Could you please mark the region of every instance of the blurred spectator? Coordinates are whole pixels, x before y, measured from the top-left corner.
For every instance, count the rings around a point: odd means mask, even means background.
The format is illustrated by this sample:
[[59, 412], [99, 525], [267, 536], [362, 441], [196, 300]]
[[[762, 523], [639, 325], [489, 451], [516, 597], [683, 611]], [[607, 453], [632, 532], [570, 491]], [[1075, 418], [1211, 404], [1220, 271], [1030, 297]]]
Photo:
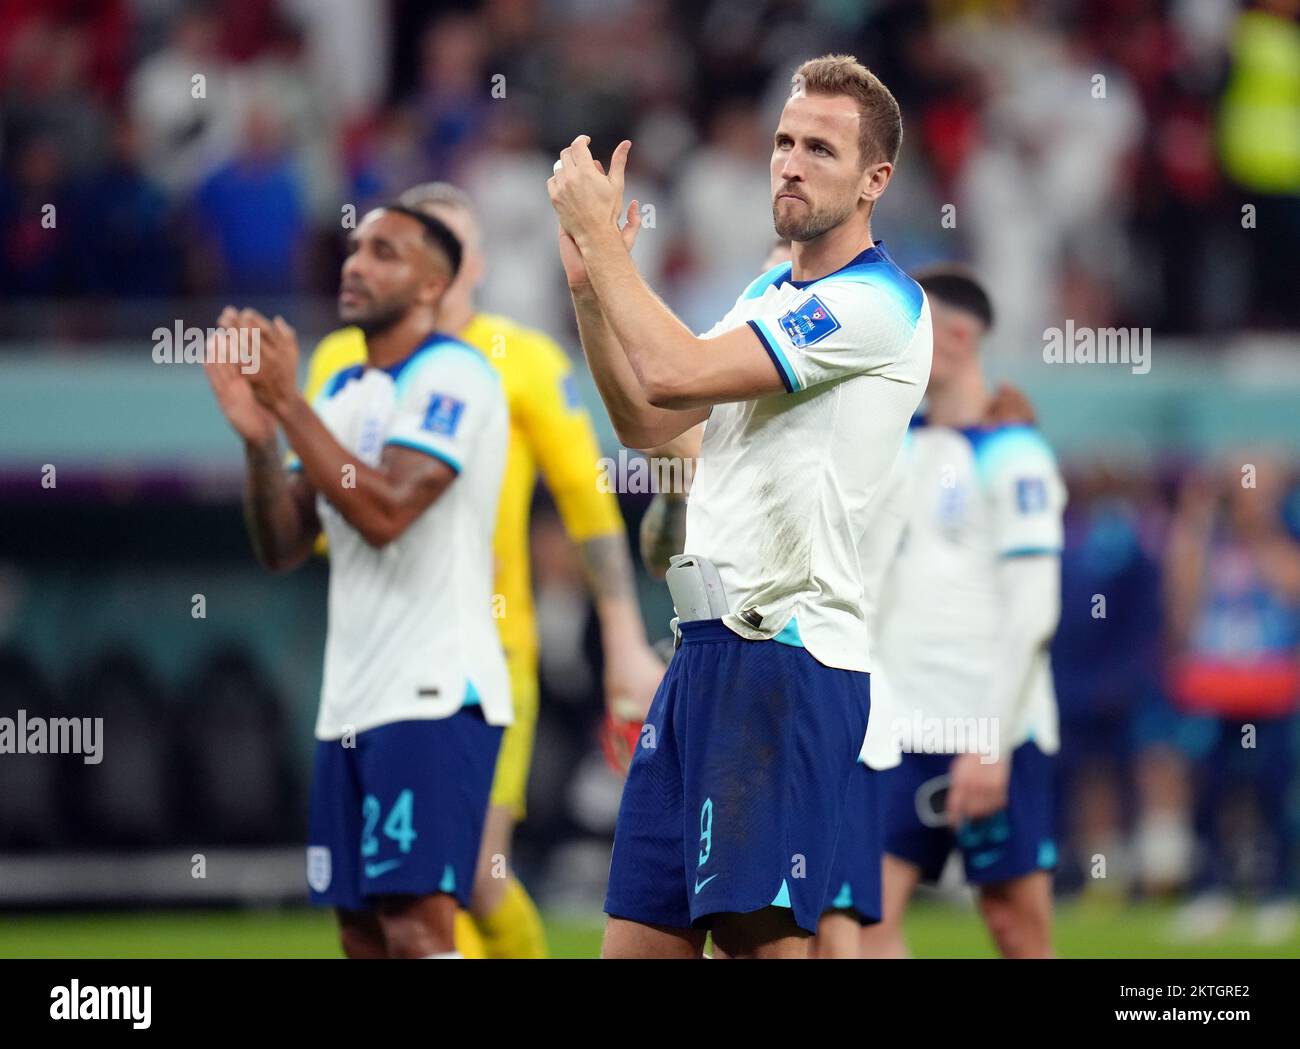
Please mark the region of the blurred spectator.
[[454, 161], [474, 146], [484, 132], [492, 99], [490, 92], [492, 86], [483, 65], [487, 43], [477, 18], [454, 13], [438, 19], [423, 34], [420, 53], [420, 80], [412, 103], [419, 113], [425, 132], [425, 146], [429, 178], [446, 178], [452, 171]]
[[248, 112], [239, 154], [212, 174], [199, 189], [195, 201], [206, 248], [213, 247], [221, 271], [216, 283], [222, 290], [275, 294], [295, 289], [306, 232], [306, 202], [301, 180], [286, 150], [279, 118], [267, 108]]
[[73, 173], [83, 174], [100, 161], [105, 143], [107, 118], [103, 102], [89, 82], [89, 64], [93, 44], [85, 28], [74, 23], [64, 24], [41, 19], [34, 22], [13, 41], [3, 66], [3, 95], [0, 104], [0, 124], [9, 143], [17, 147], [35, 136], [52, 141]]
[[[1062, 559], [1062, 616], [1051, 651], [1060, 713], [1059, 814], [1057, 822], [1063, 841], [1059, 879], [1063, 885], [1123, 895], [1132, 883], [1135, 871], [1127, 840], [1130, 829], [1125, 798], [1130, 795], [1130, 726], [1138, 709], [1158, 691], [1159, 565], [1152, 553], [1151, 519], [1140, 500], [1143, 480], [1101, 467], [1071, 481], [1071, 502], [1066, 514], [1066, 543]], [[1104, 870], [1095, 869], [1098, 856], [1105, 858]]]
[[341, 185], [338, 168], [338, 117], [319, 98], [315, 84], [310, 80], [304, 54], [304, 41], [300, 31], [286, 22], [274, 21], [268, 27], [263, 49], [253, 60], [237, 69], [234, 76], [241, 102], [241, 119], [246, 123], [253, 113], [272, 114], [286, 153], [291, 156], [301, 180], [306, 207], [316, 222], [338, 226], [341, 216], [339, 200]]
[[171, 204], [161, 189], [144, 175], [138, 161], [140, 145], [135, 127], [123, 116], [114, 128], [109, 161], [77, 189], [74, 215], [77, 228], [76, 259], [79, 289], [90, 294], [119, 295], [165, 295], [179, 292], [179, 252], [171, 222]]
[[771, 150], [770, 129], [759, 124], [755, 107], [738, 99], [721, 105], [711, 120], [707, 141], [685, 162], [676, 187], [674, 209], [680, 212], [677, 225], [687, 245], [693, 278], [678, 300], [683, 321], [700, 332], [715, 324], [739, 288], [745, 287], [755, 276], [772, 243], [772, 199], [769, 170]]
[[306, 60], [309, 64], [314, 95], [323, 109], [332, 115], [337, 125], [344, 128], [366, 119], [381, 103], [390, 66], [388, 52], [390, 29], [390, 15], [386, 4], [357, 4], [354, 0], [284, 0], [283, 8], [296, 19], [306, 37]]
[[0, 175], [0, 289], [11, 295], [47, 295], [72, 291], [74, 287], [69, 263], [79, 231], [73, 225], [63, 154], [55, 139], [39, 135], [24, 142], [9, 170]]
[[484, 148], [471, 155], [455, 181], [467, 189], [481, 218], [488, 257], [480, 296], [485, 310], [506, 311], [517, 321], [555, 332], [568, 330], [572, 313], [558, 259], [556, 220], [544, 187], [552, 172], [553, 159], [539, 149], [529, 124], [514, 106], [495, 110]]
[[1077, 324], [1111, 325], [1114, 296], [1132, 262], [1121, 234], [1126, 196], [1123, 169], [1145, 121], [1125, 75], [1089, 54], [1081, 37], [1059, 34], [1037, 20], [1016, 22], [972, 22], [956, 27], [950, 42], [955, 59], [964, 56], [979, 74], [987, 97], [981, 112], [979, 139], [960, 178], [959, 228], [964, 222], [977, 267], [999, 307], [999, 324], [989, 339], [993, 350], [1021, 354], [1041, 346], [1043, 329], [1071, 317]]
[[1253, 254], [1255, 323], [1292, 326], [1300, 323], [1300, 298], [1296, 294], [1295, 247], [1300, 237], [1300, 0], [1263, 0], [1239, 17], [1233, 39], [1231, 75], [1220, 106], [1220, 147], [1224, 169], [1242, 190], [1242, 204], [1255, 205], [1255, 224], [1246, 233]]
[[151, 177], [172, 193], [187, 193], [232, 153], [238, 133], [242, 102], [233, 86], [231, 66], [218, 49], [222, 25], [217, 15], [205, 6], [185, 6], [174, 22], [167, 46], [141, 63], [129, 83], [129, 109], [143, 136], [146, 167]]
[[[689, 20], [667, 1], [487, 0], [470, 14], [407, 0], [375, 6], [340, 0], [182, 0], [134, 7], [123, 0], [13, 0], [0, 15], [0, 177], [13, 189], [29, 140], [52, 140], [63, 170], [82, 185], [116, 162], [105, 144], [112, 106], [124, 106], [141, 139], [136, 158], [147, 180], [161, 187], [190, 240], [211, 240], [213, 227], [194, 221], [198, 187], [229, 179], [251, 114], [273, 108], [294, 184], [294, 208], [281, 228], [317, 248], [337, 240], [344, 204], [363, 209], [415, 183], [444, 176], [467, 184], [492, 224], [485, 243], [494, 258], [484, 303], [556, 332], [571, 329], [543, 185], [555, 152], [584, 131], [604, 155], [623, 136], [635, 140], [628, 190], [656, 209], [636, 257], [688, 324], [707, 327], [724, 310], [771, 234], [767, 168], [772, 117], [787, 92], [792, 55], [853, 49], [884, 76], [905, 111], [904, 161], [881, 213], [879, 234], [904, 265], [965, 254], [981, 268], [1002, 310], [992, 349], [1023, 355], [1040, 344], [1044, 327], [1061, 323], [1151, 326], [1158, 332], [1220, 332], [1242, 324], [1296, 326], [1300, 299], [1290, 293], [1290, 248], [1300, 235], [1296, 71], [1300, 66], [1299, 0], [1260, 0], [1245, 10], [1193, 0], [1051, 5], [707, 3]], [[265, 290], [331, 291], [334, 269], [311, 257]], [[76, 293], [78, 281], [42, 270], [47, 254], [16, 284], [29, 294]], [[202, 267], [178, 271], [185, 291], [209, 291], [224, 280]], [[1242, 229], [1243, 204], [1255, 207], [1254, 226]], [[231, 280], [258, 280], [256, 265]], [[191, 258], [211, 246], [190, 242]]]
[[1300, 918], [1295, 901], [1295, 837], [1289, 808], [1295, 784], [1296, 713], [1300, 703], [1300, 546], [1286, 532], [1281, 514], [1284, 476], [1277, 463], [1254, 456], [1245, 467], [1230, 466], [1216, 476], [1191, 476], [1184, 484], [1168, 544], [1166, 570], [1172, 696], [1180, 713], [1201, 723], [1202, 745], [1191, 755], [1199, 854], [1194, 887], [1199, 895], [1184, 913], [1180, 931], [1190, 938], [1218, 932], [1231, 915], [1231, 894], [1246, 887], [1264, 900], [1256, 921], [1256, 937], [1269, 943], [1288, 938]]

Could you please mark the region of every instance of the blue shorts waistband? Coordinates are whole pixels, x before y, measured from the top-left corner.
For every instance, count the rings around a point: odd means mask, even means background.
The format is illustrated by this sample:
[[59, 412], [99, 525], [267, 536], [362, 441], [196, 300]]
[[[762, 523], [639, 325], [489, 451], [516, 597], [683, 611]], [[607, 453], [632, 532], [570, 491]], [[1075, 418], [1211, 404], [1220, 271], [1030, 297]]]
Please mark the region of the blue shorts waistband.
[[726, 626], [722, 619], [714, 619], [679, 622], [678, 627], [681, 634], [683, 644], [706, 642], [715, 642], [729, 640], [742, 641], [747, 640]]

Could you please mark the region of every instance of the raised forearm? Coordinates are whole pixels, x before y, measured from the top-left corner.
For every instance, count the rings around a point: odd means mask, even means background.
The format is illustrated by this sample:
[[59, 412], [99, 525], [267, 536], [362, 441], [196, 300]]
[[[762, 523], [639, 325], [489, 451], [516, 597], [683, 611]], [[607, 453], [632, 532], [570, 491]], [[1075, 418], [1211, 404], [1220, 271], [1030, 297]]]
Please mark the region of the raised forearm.
[[594, 380], [620, 441], [629, 447], [644, 448], [661, 443], [681, 432], [695, 421], [678, 412], [653, 406], [647, 398], [639, 379], [606, 317], [599, 298], [590, 284], [571, 290], [582, 346]]
[[319, 529], [314, 513], [304, 512], [303, 498], [292, 490], [290, 479], [281, 464], [277, 441], [245, 444], [246, 470], [244, 497], [244, 514], [246, 526], [257, 558], [262, 565], [272, 571], [285, 571], [297, 566], [309, 555]]
[[[603, 312], [603, 317], [637, 381], [641, 397], [652, 408], [678, 387], [682, 374], [688, 369], [697, 340], [693, 333], [662, 303], [643, 280], [618, 239], [606, 231], [580, 243], [592, 285]], [[662, 411], [675, 411], [661, 406]]]
[[408, 493], [400, 482], [359, 460], [336, 440], [305, 400], [296, 395], [293, 400], [277, 407], [276, 412], [289, 443], [301, 461], [304, 474], [313, 487], [330, 502], [371, 546], [381, 547], [397, 538], [409, 523]]

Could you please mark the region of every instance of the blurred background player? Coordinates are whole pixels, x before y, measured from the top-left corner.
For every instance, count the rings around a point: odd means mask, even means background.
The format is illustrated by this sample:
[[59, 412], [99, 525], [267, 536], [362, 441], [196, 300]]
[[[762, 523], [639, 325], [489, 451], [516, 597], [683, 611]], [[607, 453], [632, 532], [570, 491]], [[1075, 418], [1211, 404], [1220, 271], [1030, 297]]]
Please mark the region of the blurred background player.
[[1257, 901], [1252, 937], [1262, 944], [1284, 943], [1295, 931], [1298, 917], [1289, 800], [1296, 784], [1294, 747], [1300, 679], [1295, 656], [1300, 644], [1300, 545], [1287, 533], [1282, 516], [1283, 470], [1271, 455], [1250, 454], [1213, 472], [1191, 477], [1184, 484], [1170, 535], [1170, 570], [1166, 578], [1167, 624], [1172, 660], [1169, 688], [1174, 706], [1183, 721], [1179, 734], [1188, 760], [1197, 850], [1193, 863], [1193, 898], [1180, 912], [1173, 931], [1179, 940], [1197, 940], [1222, 933], [1233, 915], [1235, 899], [1251, 894]]
[[929, 320], [922, 293], [871, 237], [870, 212], [889, 183], [902, 135], [897, 104], [880, 80], [849, 56], [830, 55], [801, 64], [774, 136], [770, 165], [772, 212], [778, 234], [794, 241], [793, 265], [752, 281], [723, 320], [698, 339], [658, 300], [638, 274], [618, 226], [629, 141], [616, 148], [607, 178], [594, 162], [584, 135], [563, 151], [548, 188], [560, 222], [560, 247], [588, 360], [621, 441], [634, 447], [658, 447], [708, 419], [689, 511], [687, 550], [668, 572], [681, 640], [646, 722], [653, 741], [638, 748], [624, 788], [610, 870], [604, 956], [700, 957], [707, 927], [726, 956], [803, 957], [821, 912], [849, 780], [868, 724], [869, 683], [860, 576], [851, 544], [871, 522], [871, 499], [897, 453], [929, 367]]
[[[209, 364], [206, 369], [224, 415], [247, 445], [246, 520], [258, 558], [272, 572], [292, 569], [308, 558], [323, 526], [331, 546], [329, 614], [307, 853], [312, 901], [336, 908], [344, 950], [350, 958], [454, 957], [454, 908], [468, 903], [502, 730], [511, 714], [508, 676], [492, 619], [491, 533], [506, 455], [507, 407], [499, 380], [477, 351], [434, 330], [436, 308], [460, 265], [460, 244], [440, 220], [394, 205], [370, 212], [350, 238], [338, 299], [340, 317], [367, 334], [366, 360], [337, 370], [316, 398], [315, 411], [297, 391], [297, 337], [279, 317], [273, 324], [254, 311], [226, 309], [219, 323], [260, 337], [260, 363], [246, 378], [236, 364]], [[280, 465], [278, 431], [282, 429], [294, 454], [288, 469]]]
[[[538, 641], [531, 588], [528, 534], [530, 510], [539, 471], [556, 503], [568, 534], [581, 554], [600, 625], [608, 732], [625, 722], [637, 728], [663, 672], [663, 663], [649, 648], [636, 595], [634, 571], [616, 498], [596, 484], [599, 449], [589, 416], [582, 405], [567, 355], [548, 335], [500, 316], [475, 310], [474, 293], [486, 270], [480, 228], [467, 195], [449, 183], [426, 183], [404, 192], [400, 201], [444, 221], [462, 243], [461, 269], [439, 304], [436, 326], [476, 348], [500, 375], [510, 410], [509, 444], [494, 540], [496, 620], [511, 676], [515, 718], [503, 739], [470, 909], [471, 923], [458, 920], [458, 944], [467, 956], [536, 958], [547, 953], [540, 918], [524, 887], [508, 868], [514, 824], [524, 818], [527, 786], [538, 715]], [[305, 392], [310, 399], [334, 373], [365, 358], [363, 331], [353, 325], [324, 337], [310, 360]]]
[[1007, 957], [1050, 956], [1051, 875], [1055, 860], [1051, 797], [1058, 728], [1047, 650], [1059, 616], [1061, 517], [1066, 494], [1049, 447], [1031, 426], [982, 426], [993, 402], [978, 359], [981, 339], [992, 325], [992, 307], [981, 285], [962, 269], [937, 267], [917, 273], [934, 315], [934, 361], [927, 393], [927, 412], [913, 429], [909, 451], [913, 495], [908, 525], [882, 600], [878, 644], [904, 752], [900, 766], [883, 773], [885, 854], [882, 924], [863, 930], [863, 946], [872, 956], [903, 956], [902, 916], [917, 882], [936, 880], [955, 844], [962, 853], [967, 881], [978, 887], [980, 910], [1000, 952]]

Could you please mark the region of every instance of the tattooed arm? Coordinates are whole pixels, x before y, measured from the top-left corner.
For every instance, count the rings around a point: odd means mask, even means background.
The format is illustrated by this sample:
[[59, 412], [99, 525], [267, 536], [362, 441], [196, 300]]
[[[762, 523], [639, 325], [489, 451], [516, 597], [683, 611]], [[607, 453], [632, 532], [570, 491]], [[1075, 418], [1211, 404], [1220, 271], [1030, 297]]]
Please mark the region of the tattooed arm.
[[315, 509], [315, 492], [303, 477], [285, 470], [280, 461], [278, 442], [273, 439], [267, 442], [245, 442], [246, 476], [244, 495], [244, 518], [257, 559], [265, 568], [276, 572], [287, 571], [298, 566], [309, 556], [321, 527]]
[[663, 663], [646, 643], [644, 626], [637, 598], [633, 565], [625, 534], [620, 532], [591, 538], [578, 545], [599, 621], [602, 644], [606, 702], [612, 713], [630, 721], [643, 718], [663, 673]]
[[281, 464], [278, 439], [278, 423], [274, 415], [258, 402], [248, 379], [231, 350], [237, 335], [238, 312], [228, 306], [218, 318], [218, 326], [211, 338], [204, 368], [219, 408], [232, 430], [244, 440], [246, 471], [244, 498], [245, 519], [257, 559], [271, 571], [284, 571], [295, 567], [307, 557], [320, 527], [315, 510], [315, 493], [304, 477], [288, 474]]
[[684, 552], [687, 498], [683, 493], [661, 492], [654, 496], [642, 519], [639, 536], [641, 557], [648, 573], [654, 578], [661, 579], [665, 577], [671, 556]]

